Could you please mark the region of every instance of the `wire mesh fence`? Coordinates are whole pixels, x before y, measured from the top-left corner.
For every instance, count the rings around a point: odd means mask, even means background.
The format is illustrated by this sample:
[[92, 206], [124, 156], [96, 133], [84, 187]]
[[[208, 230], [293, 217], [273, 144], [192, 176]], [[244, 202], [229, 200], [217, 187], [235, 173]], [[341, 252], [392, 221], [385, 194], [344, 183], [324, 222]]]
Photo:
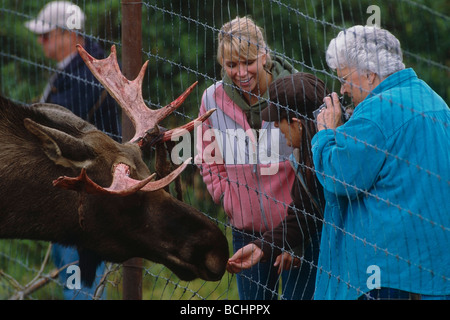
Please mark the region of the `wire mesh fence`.
[[[144, 259], [142, 289], [143, 299], [166, 300], [206, 300], [241, 299], [248, 293], [251, 299], [294, 299], [311, 298], [310, 290], [315, 291], [315, 274], [323, 275], [319, 287], [330, 286], [324, 298], [337, 299], [364, 295], [367, 291], [349, 273], [358, 272], [368, 279], [367, 286], [378, 288], [377, 280], [379, 261], [355, 255], [354, 247], [363, 246], [382, 254], [388, 265], [392, 265], [391, 258], [402, 263], [395, 266], [410, 272], [409, 281], [424, 286], [427, 276], [415, 276], [420, 270], [440, 280], [439, 285], [423, 293], [429, 295], [449, 294], [449, 278], [448, 267], [443, 270], [437, 260], [448, 261], [450, 210], [447, 200], [437, 205], [434, 199], [422, 199], [422, 191], [432, 187], [435, 199], [445, 198], [450, 190], [448, 141], [441, 149], [428, 145], [434, 140], [432, 130], [423, 140], [423, 149], [416, 145], [409, 151], [371, 144], [373, 140], [335, 130], [333, 134], [360, 143], [371, 152], [382, 153], [386, 162], [392, 161], [392, 171], [411, 166], [416, 168], [416, 181], [421, 183], [408, 198], [408, 206], [402, 207], [402, 195], [383, 193], [379, 184], [376, 191], [338, 174], [332, 175], [323, 167], [311, 162], [298, 161], [300, 170], [313, 172], [320, 177], [314, 194], [324, 186], [326, 192], [332, 190], [346, 194], [348, 209], [335, 216], [315, 216], [310, 194], [301, 200], [302, 205], [299, 209], [290, 195], [292, 185], [298, 182], [289, 162], [291, 151], [277, 140], [275, 154], [285, 166], [278, 166], [277, 175], [259, 175], [240, 167], [203, 166], [193, 162], [182, 175], [183, 200], [211, 218], [228, 238], [230, 258], [238, 248], [251, 241], [260, 241], [259, 245], [285, 252], [302, 261], [300, 267], [290, 268], [280, 277], [275, 267], [268, 271], [271, 275], [263, 275], [262, 269], [235, 274], [226, 272], [220, 281], [181, 281], [169, 268]], [[142, 89], [145, 102], [150, 108], [158, 109], [174, 100], [191, 84], [198, 81], [197, 86], [182, 106], [163, 122], [164, 127], [173, 128], [195, 119], [203, 108], [213, 107], [203, 101], [209, 90], [221, 87], [231, 98], [243, 83], [226, 82], [224, 69], [217, 60], [219, 37], [226, 23], [238, 17], [250, 16], [261, 29], [267, 45], [263, 49], [283, 68], [312, 74], [323, 82], [330, 92], [340, 92], [344, 74], [338, 74], [327, 65], [326, 51], [330, 42], [341, 31], [354, 25], [376, 24], [389, 31], [400, 41], [405, 65], [412, 68], [448, 105], [450, 93], [449, 37], [449, 9], [446, 1], [358, 1], [348, 0], [330, 1], [222, 0], [172, 1], [139, 1], [142, 6], [142, 62], [149, 60]], [[73, 298], [122, 299], [122, 264], [107, 263], [97, 277], [96, 287], [91, 291], [67, 289], [67, 268], [59, 270], [54, 263], [51, 245], [46, 241], [0, 240], [0, 298], [5, 299], [65, 299], [64, 291], [69, 291]], [[57, 60], [43, 50], [43, 38], [26, 28], [25, 23], [36, 18], [40, 11], [49, 1], [26, 1], [0, 0], [0, 93], [15, 101], [30, 104], [40, 100], [53, 73], [65, 74]], [[85, 14], [84, 27], [76, 34], [93, 43], [97, 43], [107, 57], [113, 44], [117, 47], [118, 59], [122, 59], [122, 5], [120, 1], [103, 0], [99, 1], [73, 1]], [[322, 249], [324, 244], [337, 260], [346, 262], [346, 266], [321, 261], [309, 256], [303, 248], [290, 248], [287, 240], [280, 243], [266, 241], [267, 237], [276, 239], [279, 231], [287, 239], [288, 222], [284, 219], [289, 210], [297, 212], [296, 221], [301, 225], [303, 217], [314, 217], [314, 228], [320, 233], [323, 227], [321, 244], [315, 233], [303, 230], [300, 236]], [[406, 113], [419, 114], [443, 129], [449, 142], [448, 118], [428, 114], [417, 105], [404, 99], [389, 104], [405, 117]], [[102, 113], [90, 119], [95, 125], [120, 141], [120, 132], [105, 122], [120, 124], [119, 113]], [[67, 77], [87, 85], [79, 91], [75, 100], [93, 104], [96, 98], [82, 99], [103, 88], [100, 84], [66, 72]], [[243, 163], [251, 166], [250, 135], [245, 124], [242, 133], [233, 132], [237, 150], [244, 148]], [[385, 219], [370, 211], [369, 218], [359, 216], [366, 205], [364, 198], [375, 199], [378, 211], [393, 214], [390, 208], [397, 208], [398, 219]], [[217, 111], [203, 127], [203, 134], [213, 127], [216, 141], [233, 133], [216, 126], [222, 115]], [[198, 144], [193, 135], [189, 141], [183, 139], [183, 158], [198, 156]], [[420, 252], [414, 258], [385, 246], [389, 241], [402, 243]], [[409, 152], [431, 158], [428, 150], [438, 150], [440, 159], [431, 168], [423, 158], [409, 157]], [[402, 232], [394, 228], [399, 225], [416, 233], [414, 243], [405, 235], [399, 239], [391, 236]], [[386, 241], [376, 244], [376, 218], [387, 223], [381, 231]], [[357, 163], [356, 171], [363, 177], [369, 175], [368, 163]], [[250, 94], [248, 98], [267, 104], [268, 94]], [[415, 211], [417, 201], [420, 207], [433, 207], [437, 212], [430, 216], [426, 210]], [[342, 198], [331, 200], [325, 196], [329, 205], [344, 206]], [[277, 256], [274, 250], [266, 263], [272, 266]], [[412, 177], [400, 177], [395, 183], [402, 185]], [[381, 268], [382, 285], [390, 277]], [[351, 161], [352, 155], [341, 155], [340, 161]], [[432, 264], [421, 264], [427, 253]], [[439, 106], [438, 99], [422, 102]], [[237, 114], [235, 109], [231, 118], [240, 124]], [[424, 245], [434, 242], [438, 251]], [[248, 47], [261, 44], [246, 40]], [[306, 115], [304, 119], [316, 123], [312, 116]], [[88, 115], [78, 111], [81, 117], [88, 121]], [[264, 136], [263, 127], [257, 127], [257, 132]], [[222, 152], [227, 148], [222, 144], [216, 151]], [[407, 224], [408, 217], [412, 217], [412, 224]], [[408, 284], [413, 292], [417, 286]], [[272, 72], [274, 81], [278, 73]], [[257, 113], [263, 108], [258, 104]], [[246, 71], [250, 68], [246, 59]], [[338, 283], [344, 283], [345, 291]]]

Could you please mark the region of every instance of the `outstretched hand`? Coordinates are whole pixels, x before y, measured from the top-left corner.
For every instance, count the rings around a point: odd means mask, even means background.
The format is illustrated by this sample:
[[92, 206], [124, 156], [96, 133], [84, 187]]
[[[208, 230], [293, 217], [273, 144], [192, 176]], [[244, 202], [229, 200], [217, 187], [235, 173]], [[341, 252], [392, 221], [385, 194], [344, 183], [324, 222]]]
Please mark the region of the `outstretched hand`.
[[249, 269], [256, 264], [262, 259], [263, 255], [263, 251], [258, 247], [254, 244], [248, 244], [242, 248], [237, 251], [228, 261], [226, 268], [228, 272], [233, 273], [237, 273], [245, 269]]
[[278, 269], [277, 271], [279, 275], [283, 270], [289, 270], [292, 268], [298, 268], [301, 264], [301, 260], [287, 252], [283, 252], [282, 254], [278, 255], [275, 261], [274, 266], [277, 267], [278, 265]]
[[[245, 269], [248, 269], [257, 264], [263, 257], [263, 251], [259, 247], [254, 244], [248, 244], [242, 248], [237, 251], [228, 261], [226, 268], [228, 272], [233, 273], [237, 273]], [[273, 266], [278, 267], [278, 275], [284, 270], [288, 270], [292, 268], [299, 267], [301, 263], [300, 259], [293, 257], [289, 252], [284, 252], [277, 257]]]

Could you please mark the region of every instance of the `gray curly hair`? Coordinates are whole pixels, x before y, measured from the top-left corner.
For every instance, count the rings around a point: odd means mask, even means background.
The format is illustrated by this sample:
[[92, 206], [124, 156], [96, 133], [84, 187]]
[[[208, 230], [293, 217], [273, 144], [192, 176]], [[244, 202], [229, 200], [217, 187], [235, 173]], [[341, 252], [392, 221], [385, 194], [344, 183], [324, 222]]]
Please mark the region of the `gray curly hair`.
[[404, 69], [403, 56], [399, 40], [388, 31], [375, 26], [365, 26], [357, 25], [342, 31], [335, 38], [331, 40], [326, 53], [326, 61], [330, 68], [334, 69], [351, 68], [355, 68], [362, 71], [367, 71], [375, 73], [382, 79], [383, 79], [396, 72]]

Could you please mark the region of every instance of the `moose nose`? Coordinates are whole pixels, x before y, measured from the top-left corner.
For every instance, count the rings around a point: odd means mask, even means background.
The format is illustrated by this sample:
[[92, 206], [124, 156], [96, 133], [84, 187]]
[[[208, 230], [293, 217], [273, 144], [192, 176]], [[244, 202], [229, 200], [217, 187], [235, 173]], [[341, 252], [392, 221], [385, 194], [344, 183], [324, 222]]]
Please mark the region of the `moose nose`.
[[217, 281], [221, 279], [225, 271], [226, 264], [228, 257], [227, 255], [223, 255], [221, 251], [220, 253], [216, 250], [210, 250], [205, 256], [205, 265], [208, 275], [207, 273], [207, 278], [211, 281]]

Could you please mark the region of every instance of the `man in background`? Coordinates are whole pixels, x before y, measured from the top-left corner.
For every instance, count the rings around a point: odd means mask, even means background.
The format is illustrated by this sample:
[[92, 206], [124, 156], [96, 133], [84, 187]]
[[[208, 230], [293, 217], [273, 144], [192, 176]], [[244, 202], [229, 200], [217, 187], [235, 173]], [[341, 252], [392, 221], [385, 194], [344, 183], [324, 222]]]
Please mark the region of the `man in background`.
[[47, 4], [39, 13], [36, 19], [26, 22], [26, 27], [38, 37], [37, 41], [42, 46], [45, 56], [57, 63], [55, 72], [49, 80], [40, 100], [42, 102], [58, 104], [67, 108], [77, 115], [95, 125], [99, 129], [106, 132], [116, 140], [120, 140], [119, 112], [115, 103], [92, 74], [78, 53], [75, 44], [80, 44], [95, 58], [100, 59], [104, 58], [104, 52], [99, 44], [83, 37], [81, 33], [84, 28], [85, 16], [82, 10], [77, 6], [68, 1], [55, 1]]

